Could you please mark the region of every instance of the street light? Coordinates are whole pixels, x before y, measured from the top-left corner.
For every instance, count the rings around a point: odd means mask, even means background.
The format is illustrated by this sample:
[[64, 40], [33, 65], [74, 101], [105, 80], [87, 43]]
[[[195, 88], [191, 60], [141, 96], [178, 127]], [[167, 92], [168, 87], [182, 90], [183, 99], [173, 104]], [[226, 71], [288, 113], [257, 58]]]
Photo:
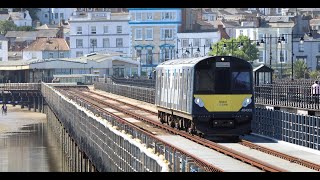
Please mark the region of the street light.
[[280, 67], [281, 65], [280, 79], [282, 79], [282, 69], [283, 57], [282, 46], [282, 42], [285, 42], [285, 40], [283, 36], [280, 40], [280, 36], [278, 39], [278, 44], [280, 44]]

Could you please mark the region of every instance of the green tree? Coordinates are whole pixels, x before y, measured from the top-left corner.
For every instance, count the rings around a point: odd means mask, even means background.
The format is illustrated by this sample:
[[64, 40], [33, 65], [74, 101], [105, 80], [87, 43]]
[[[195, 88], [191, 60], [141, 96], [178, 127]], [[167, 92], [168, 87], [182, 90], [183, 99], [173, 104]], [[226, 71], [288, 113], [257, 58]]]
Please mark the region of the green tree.
[[[238, 38], [224, 39], [212, 45], [212, 51], [208, 53], [210, 54], [208, 55], [229, 55], [241, 58], [251, 62], [259, 58], [258, 52], [260, 51], [256, 48], [256, 43], [254, 43], [246, 36], [239, 36]], [[242, 44], [242, 47], [240, 47], [240, 44]]]
[[7, 21], [8, 20], [4, 21], [0, 21], [0, 34], [6, 35], [5, 34], [8, 32], [6, 31], [11, 31], [16, 30], [17, 26], [11, 21]]
[[309, 68], [308, 68], [306, 63], [302, 60], [296, 60], [298, 61], [294, 62], [294, 74], [295, 78], [308, 78], [309, 76]]
[[315, 79], [319, 78], [320, 72], [315, 70], [313, 71], [311, 71], [310, 74], [310, 78]]
[[36, 29], [31, 26], [19, 26], [21, 27], [17, 27], [16, 30], [17, 31], [35, 31]]

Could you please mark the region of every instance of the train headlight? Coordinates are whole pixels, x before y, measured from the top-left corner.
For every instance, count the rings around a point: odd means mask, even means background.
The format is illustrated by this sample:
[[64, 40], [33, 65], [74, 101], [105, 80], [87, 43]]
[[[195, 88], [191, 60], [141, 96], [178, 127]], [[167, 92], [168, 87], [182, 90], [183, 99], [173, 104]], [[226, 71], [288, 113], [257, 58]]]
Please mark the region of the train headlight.
[[242, 104], [243, 107], [246, 107], [252, 102], [251, 98], [245, 98]]
[[199, 98], [195, 98], [194, 103], [195, 101], [195, 105], [196, 103], [199, 107], [203, 107], [204, 105], [203, 101]]

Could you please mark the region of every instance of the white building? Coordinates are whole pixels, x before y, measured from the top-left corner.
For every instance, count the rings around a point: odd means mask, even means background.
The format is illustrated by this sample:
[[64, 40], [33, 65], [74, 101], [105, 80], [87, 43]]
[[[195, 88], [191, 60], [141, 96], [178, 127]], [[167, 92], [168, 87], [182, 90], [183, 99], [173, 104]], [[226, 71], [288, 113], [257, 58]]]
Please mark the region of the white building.
[[37, 12], [37, 15], [41, 24], [59, 24], [59, 22], [63, 20], [68, 21], [72, 14], [77, 8], [40, 8], [40, 11]]
[[17, 27], [24, 26], [32, 26], [32, 19], [29, 13], [30, 12], [26, 10], [23, 12], [12, 12], [11, 9], [8, 13], [9, 15], [7, 20], [13, 21], [15, 25], [19, 26]]
[[130, 19], [129, 23], [130, 27], [130, 54], [132, 54], [133, 58], [138, 60], [141, 62], [143, 74], [147, 73], [151, 73], [158, 64], [168, 59], [173, 59], [175, 56], [178, 29], [182, 22], [181, 13], [181, 8], [128, 8], [130, 15]]
[[[265, 43], [261, 44], [261, 42], [259, 47], [258, 45], [259, 53], [259, 59], [254, 63], [266, 64], [270, 66], [280, 68], [281, 64], [291, 63], [292, 48], [291, 44], [291, 40], [292, 36], [291, 36], [294, 25], [293, 21], [289, 21], [289, 16], [275, 16], [270, 18], [268, 22], [264, 23], [259, 27], [248, 27], [242, 26], [236, 28], [236, 38], [241, 35], [248, 36], [253, 43], [263, 40]], [[279, 44], [278, 41], [280, 37], [280, 39], [284, 37], [285, 41]], [[282, 60], [280, 56], [282, 50]], [[273, 19], [277, 19], [278, 21], [274, 20]], [[276, 22], [281, 21], [283, 22]]]
[[221, 39], [221, 35], [219, 31], [216, 31], [212, 32], [199, 32], [181, 33], [177, 33], [178, 40], [177, 43], [178, 54], [177, 58], [181, 58], [194, 57], [203, 56], [207, 55], [210, 50], [211, 45], [217, 42]]
[[0, 61], [8, 61], [8, 42], [7, 38], [6, 38], [2, 35], [0, 35]]
[[70, 27], [70, 43], [71, 57], [78, 57], [92, 52], [105, 51], [105, 50], [110, 51], [125, 53], [125, 54], [129, 53], [129, 13], [114, 13], [103, 11], [95, 11], [93, 12], [76, 12], [71, 16], [69, 21]]

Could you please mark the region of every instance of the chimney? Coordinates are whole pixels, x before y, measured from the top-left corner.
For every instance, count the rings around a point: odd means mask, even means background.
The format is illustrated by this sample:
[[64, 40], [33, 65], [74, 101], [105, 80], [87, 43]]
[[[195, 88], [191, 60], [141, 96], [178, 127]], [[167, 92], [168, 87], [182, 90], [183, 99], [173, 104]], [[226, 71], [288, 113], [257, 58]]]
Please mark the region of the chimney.
[[223, 27], [223, 25], [218, 25], [218, 31], [220, 32], [221, 36], [220, 38], [223, 39], [221, 38], [227, 39], [231, 38], [230, 37], [227, 33]]

